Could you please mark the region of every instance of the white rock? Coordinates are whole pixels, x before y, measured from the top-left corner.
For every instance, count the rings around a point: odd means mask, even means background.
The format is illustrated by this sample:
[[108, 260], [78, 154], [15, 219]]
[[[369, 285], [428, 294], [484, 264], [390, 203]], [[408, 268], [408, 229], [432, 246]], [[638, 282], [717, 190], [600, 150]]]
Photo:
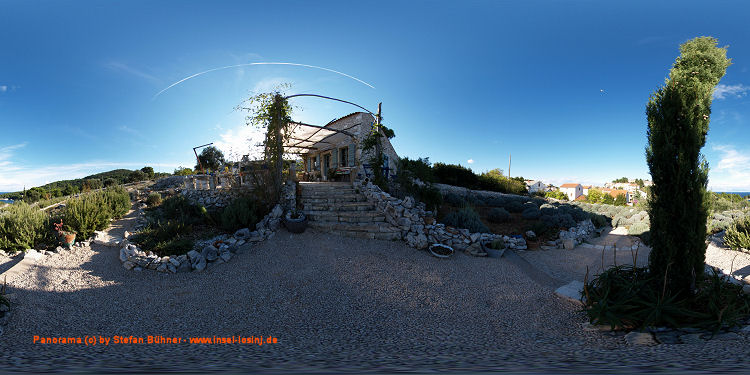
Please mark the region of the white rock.
[[582, 300], [585, 300], [583, 296], [583, 291], [584, 285], [582, 281], [574, 280], [567, 284], [558, 288], [554, 292], [555, 294], [561, 297], [577, 303], [582, 305]]
[[626, 334], [624, 338], [629, 345], [656, 345], [657, 343], [654, 338], [652, 334], [647, 332], [631, 332]]

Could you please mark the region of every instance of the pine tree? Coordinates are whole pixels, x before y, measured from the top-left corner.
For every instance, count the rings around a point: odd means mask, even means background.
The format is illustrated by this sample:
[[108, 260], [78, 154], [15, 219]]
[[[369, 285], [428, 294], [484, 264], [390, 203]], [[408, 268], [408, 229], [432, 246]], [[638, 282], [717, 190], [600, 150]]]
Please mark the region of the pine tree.
[[649, 269], [653, 274], [666, 276], [668, 290], [671, 294], [692, 292], [697, 278], [702, 277], [705, 259], [706, 220], [708, 213], [706, 190], [708, 179], [708, 164], [700, 152], [705, 143], [708, 130], [713, 90], [726, 71], [731, 62], [726, 57], [726, 47], [717, 48], [717, 40], [711, 37], [698, 37], [679, 46], [681, 54], [677, 59], [664, 86], [658, 89], [651, 97], [646, 109], [648, 123], [646, 156], [653, 182], [650, 204], [651, 241], [652, 249], [649, 259]]

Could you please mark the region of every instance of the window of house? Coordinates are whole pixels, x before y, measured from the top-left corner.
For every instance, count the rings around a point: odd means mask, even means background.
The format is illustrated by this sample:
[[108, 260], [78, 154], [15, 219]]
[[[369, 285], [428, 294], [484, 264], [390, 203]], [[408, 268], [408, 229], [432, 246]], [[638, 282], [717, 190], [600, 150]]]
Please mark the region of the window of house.
[[340, 167], [341, 166], [347, 166], [349, 165], [348, 160], [348, 147], [344, 147], [339, 149], [340, 157], [338, 158]]

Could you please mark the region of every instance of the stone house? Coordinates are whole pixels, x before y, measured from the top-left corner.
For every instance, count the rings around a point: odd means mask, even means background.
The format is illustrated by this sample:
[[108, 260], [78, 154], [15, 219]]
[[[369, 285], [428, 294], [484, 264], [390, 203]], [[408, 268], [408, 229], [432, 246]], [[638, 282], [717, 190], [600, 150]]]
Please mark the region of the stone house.
[[[375, 150], [362, 150], [362, 143], [371, 131], [375, 122], [375, 118], [372, 114], [363, 112], [355, 112], [343, 117], [333, 120], [324, 126], [317, 126], [293, 122], [292, 131], [285, 144], [285, 151], [289, 153], [296, 153], [301, 155], [304, 166], [303, 171], [304, 181], [349, 181], [371, 177], [376, 166], [370, 165], [369, 160], [374, 156]], [[387, 137], [383, 136], [382, 141], [384, 158], [383, 165], [379, 166], [389, 177], [396, 176], [399, 158]]]
[[575, 183], [567, 183], [561, 185], [559, 190], [568, 196], [569, 201], [573, 201], [580, 196], [583, 195], [583, 188], [581, 184]]
[[539, 191], [544, 192], [545, 192], [547, 187], [543, 182], [539, 181], [529, 180], [525, 180], [529, 193], [534, 193]]

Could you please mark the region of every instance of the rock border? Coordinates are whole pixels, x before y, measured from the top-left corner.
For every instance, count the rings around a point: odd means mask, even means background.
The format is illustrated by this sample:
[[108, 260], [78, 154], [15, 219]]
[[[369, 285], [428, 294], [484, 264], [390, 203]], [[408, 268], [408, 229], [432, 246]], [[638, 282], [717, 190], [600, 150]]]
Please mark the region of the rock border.
[[469, 255], [481, 257], [487, 257], [487, 253], [481, 247], [482, 242], [502, 239], [507, 245], [509, 249], [518, 250], [527, 250], [527, 245], [525, 239], [511, 236], [488, 233], [472, 233], [467, 229], [461, 229], [435, 223], [433, 212], [425, 210], [425, 205], [420, 202], [415, 202], [414, 198], [408, 195], [404, 200], [393, 197], [371, 182], [355, 181], [352, 186], [361, 192], [366, 197], [368, 201], [375, 204], [377, 210], [383, 213], [388, 223], [401, 229], [401, 237], [409, 246], [420, 250], [425, 249], [431, 244], [436, 243], [448, 245], [458, 251], [462, 251]]
[[201, 272], [209, 266], [227, 262], [236, 254], [245, 249], [248, 244], [262, 241], [271, 238], [280, 227], [283, 209], [278, 203], [256, 226], [256, 230], [251, 232], [249, 228], [243, 228], [237, 231], [232, 235], [220, 235], [208, 240], [197, 241], [192, 249], [185, 254], [177, 256], [166, 256], [160, 257], [151, 251], [145, 252], [136, 245], [127, 242], [127, 238], [121, 242], [122, 247], [119, 252], [119, 259], [123, 267], [128, 270], [139, 271], [147, 269], [165, 273], [181, 273], [194, 271]]

